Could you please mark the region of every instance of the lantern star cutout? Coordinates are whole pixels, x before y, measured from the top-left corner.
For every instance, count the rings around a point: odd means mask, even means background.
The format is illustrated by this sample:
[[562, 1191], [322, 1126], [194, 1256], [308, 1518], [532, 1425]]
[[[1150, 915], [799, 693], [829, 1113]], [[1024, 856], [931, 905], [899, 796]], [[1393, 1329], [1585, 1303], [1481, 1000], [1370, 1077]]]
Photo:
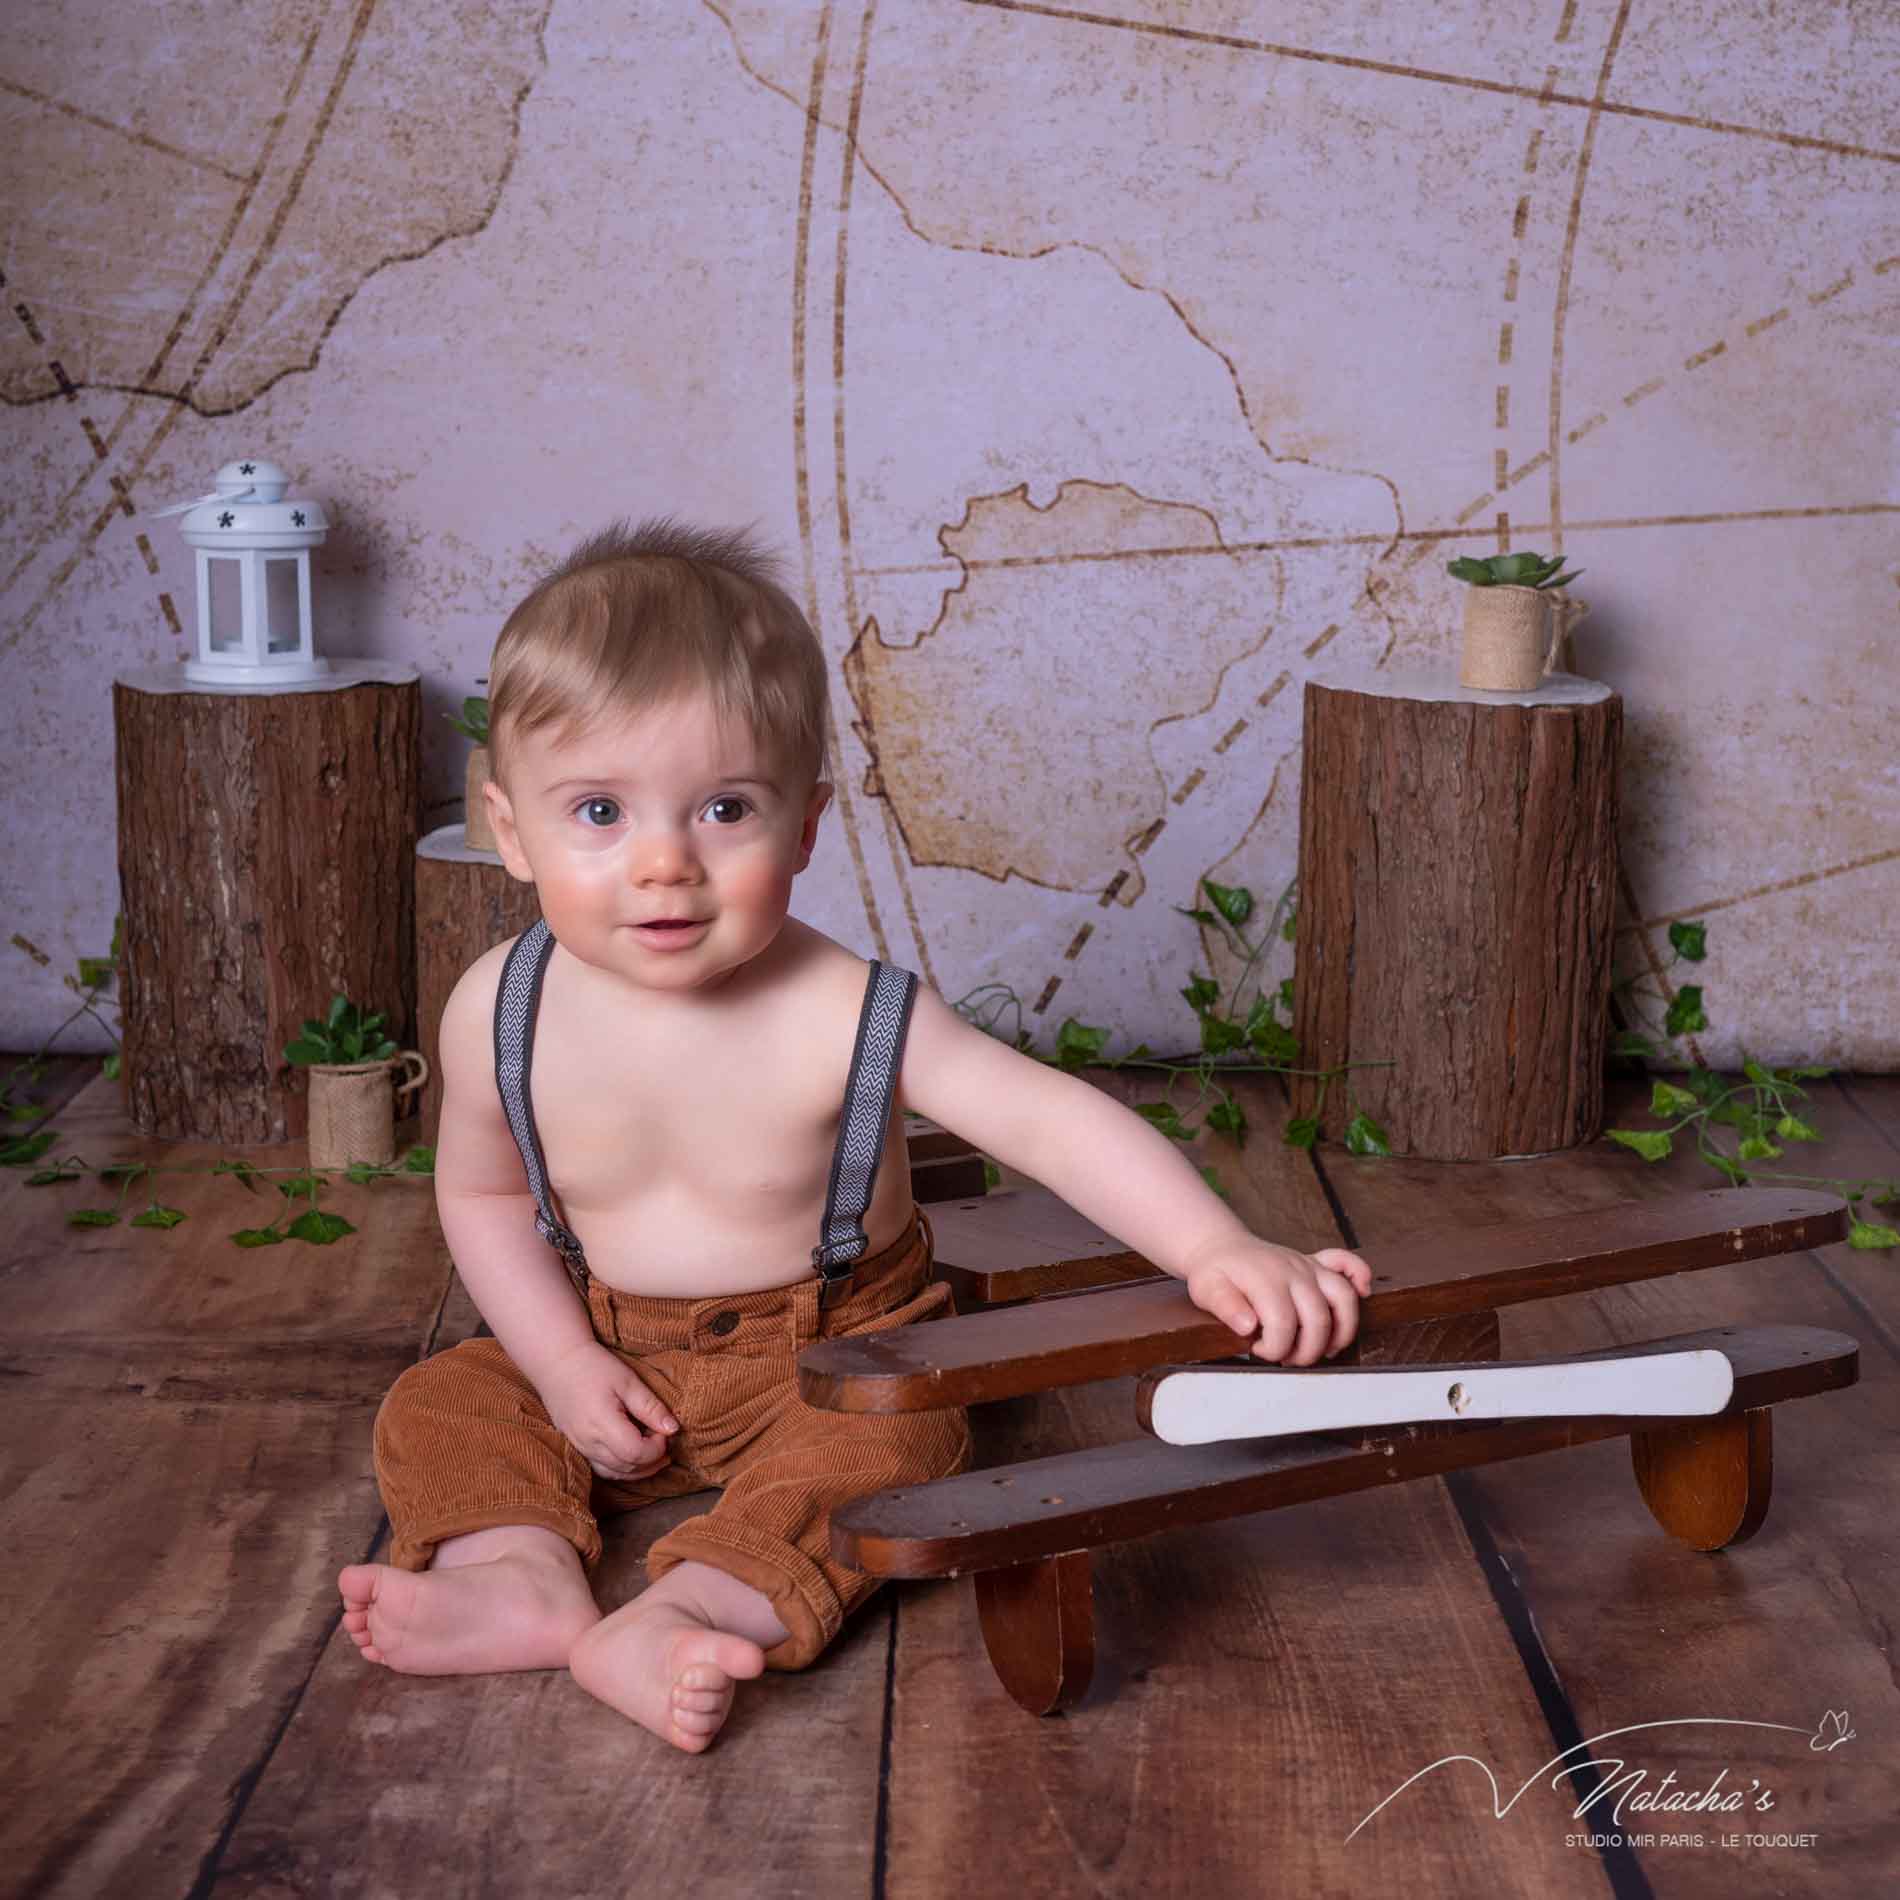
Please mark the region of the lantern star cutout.
[[304, 512], [300, 510], [294, 510], [292, 516], [292, 522], [295, 527], [301, 528], [306, 525], [306, 517]]
[[227, 511], [220, 514], [218, 518], [219, 526], [227, 529], [233, 525], [234, 515]]
[[250, 462], [241, 463], [239, 473], [249, 475], [255, 473], [255, 464]]

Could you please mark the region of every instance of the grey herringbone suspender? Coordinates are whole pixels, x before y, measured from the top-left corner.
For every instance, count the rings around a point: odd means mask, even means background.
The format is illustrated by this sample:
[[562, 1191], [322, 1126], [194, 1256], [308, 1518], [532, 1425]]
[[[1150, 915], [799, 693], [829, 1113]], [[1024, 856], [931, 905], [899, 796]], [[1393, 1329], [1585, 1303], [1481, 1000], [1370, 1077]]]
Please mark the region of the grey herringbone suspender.
[[529, 1088], [534, 1027], [542, 982], [556, 941], [543, 918], [521, 934], [505, 960], [497, 997], [495, 1019], [495, 1073], [501, 1100], [537, 1205], [536, 1230], [559, 1252], [578, 1289], [585, 1295], [589, 1275], [580, 1241], [556, 1216], [545, 1161], [533, 1116]]
[[853, 1264], [869, 1246], [862, 1222], [871, 1201], [918, 978], [894, 966], [873, 961], [860, 1018], [818, 1246], [813, 1251], [813, 1264], [824, 1280], [822, 1304], [832, 1306], [850, 1290]]

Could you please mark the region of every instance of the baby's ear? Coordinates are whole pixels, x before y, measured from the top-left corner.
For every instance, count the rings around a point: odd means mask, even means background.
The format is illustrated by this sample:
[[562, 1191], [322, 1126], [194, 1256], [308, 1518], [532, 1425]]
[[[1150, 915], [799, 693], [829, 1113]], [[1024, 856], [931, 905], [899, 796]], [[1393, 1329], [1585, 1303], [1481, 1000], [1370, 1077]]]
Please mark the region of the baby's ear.
[[814, 784], [807, 800], [801, 834], [797, 870], [802, 871], [808, 864], [813, 851], [821, 818], [834, 794], [832, 782], [821, 780]]
[[510, 875], [518, 881], [533, 884], [534, 876], [522, 850], [511, 804], [500, 783], [490, 778], [481, 787], [488, 810], [490, 825], [495, 837], [497, 851]]

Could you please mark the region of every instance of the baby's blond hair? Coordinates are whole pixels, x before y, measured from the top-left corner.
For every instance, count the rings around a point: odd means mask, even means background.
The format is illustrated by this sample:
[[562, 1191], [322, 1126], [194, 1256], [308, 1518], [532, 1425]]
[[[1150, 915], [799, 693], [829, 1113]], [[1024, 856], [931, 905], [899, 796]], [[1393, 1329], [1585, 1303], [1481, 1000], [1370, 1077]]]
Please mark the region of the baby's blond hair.
[[786, 771], [826, 777], [828, 681], [824, 654], [806, 618], [777, 583], [772, 559], [746, 531], [697, 529], [666, 517], [631, 526], [616, 521], [584, 541], [513, 609], [497, 640], [490, 666], [490, 729], [497, 776], [505, 779], [509, 741], [551, 725], [578, 731], [600, 718], [629, 717], [693, 690], [709, 690], [719, 717], [748, 731]]

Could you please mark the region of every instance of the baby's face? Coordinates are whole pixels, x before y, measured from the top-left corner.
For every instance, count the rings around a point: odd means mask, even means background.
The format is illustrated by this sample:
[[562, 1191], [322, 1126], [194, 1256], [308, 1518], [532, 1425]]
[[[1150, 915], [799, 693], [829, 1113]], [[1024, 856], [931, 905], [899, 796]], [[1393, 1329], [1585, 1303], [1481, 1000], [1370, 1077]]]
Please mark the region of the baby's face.
[[794, 877], [807, 865], [831, 786], [788, 782], [786, 770], [749, 733], [720, 726], [708, 695], [696, 693], [629, 718], [600, 722], [578, 735], [551, 728], [511, 738], [507, 751], [507, 786], [491, 789], [497, 846], [513, 875], [532, 881], [553, 936], [570, 953], [643, 989], [681, 991], [714, 987], [769, 946], [785, 922]]

